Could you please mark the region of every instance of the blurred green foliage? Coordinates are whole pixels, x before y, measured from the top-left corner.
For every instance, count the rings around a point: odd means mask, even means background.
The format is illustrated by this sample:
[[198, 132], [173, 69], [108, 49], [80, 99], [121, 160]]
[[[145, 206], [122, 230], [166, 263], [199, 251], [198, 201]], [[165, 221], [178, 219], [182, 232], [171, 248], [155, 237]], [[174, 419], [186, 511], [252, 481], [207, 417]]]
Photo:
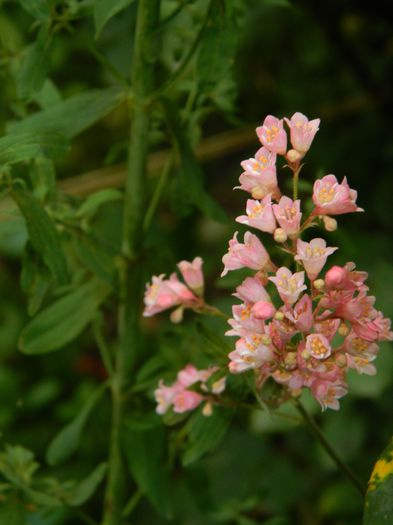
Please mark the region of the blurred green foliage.
[[[13, 195], [21, 211], [6, 197], [0, 204], [0, 290], [0, 523], [6, 525], [80, 525], [88, 515], [100, 520], [111, 405], [104, 392], [106, 376], [94, 335], [102, 332], [112, 352], [115, 342], [116, 311], [110, 297], [94, 327], [89, 324], [97, 307], [117, 285], [116, 272], [120, 243], [122, 194], [109, 188], [84, 200], [77, 192], [55, 192], [54, 177], [72, 186], [73, 176], [126, 162], [128, 131], [127, 106], [133, 102], [122, 90], [129, 76], [137, 1], [109, 2], [105, 0], [4, 0], [0, 2], [0, 130], [0, 164], [8, 163], [1, 180], [18, 179]], [[289, 115], [299, 110], [311, 118], [321, 117], [322, 125], [304, 168], [304, 193], [320, 174], [347, 175], [351, 186], [357, 189], [365, 214], [340, 218], [338, 231], [330, 235], [332, 245], [340, 246], [335, 262], [356, 261], [357, 267], [368, 271], [378, 307], [393, 318], [393, 208], [391, 204], [393, 153], [392, 111], [393, 53], [392, 15], [387, 2], [252, 0], [216, 2], [206, 25], [207, 0], [162, 0], [161, 27], [151, 39], [150, 56], [161, 55], [156, 74], [168, 100], [164, 107], [153, 109], [152, 149], [174, 146], [181, 164], [171, 166], [154, 219], [146, 232], [145, 281], [153, 274], [171, 272], [177, 260], [204, 257], [210, 299], [229, 312], [234, 282], [231, 275], [216, 288], [227, 241], [235, 228], [233, 220], [244, 206], [244, 194], [231, 191], [240, 173], [239, 162], [256, 152], [257, 138], [227, 154], [221, 147], [202, 168], [193, 151], [201, 138], [254, 126], [268, 114]], [[173, 371], [190, 361], [205, 367], [228, 342], [217, 336], [225, 331], [225, 322], [216, 319], [200, 322], [187, 316], [183, 326], [173, 326], [162, 316], [142, 322], [145, 336], [132, 391], [133, 399], [123, 438], [130, 474], [127, 485], [129, 523], [312, 525], [359, 525], [363, 502], [285, 404], [275, 416], [254, 410], [234, 414], [223, 441], [218, 441], [229, 423], [229, 416], [211, 420], [218, 445], [208, 456], [193, 447], [193, 438], [202, 432], [199, 412], [192, 416], [189, 442], [177, 427], [166, 427], [154, 413], [152, 391], [160, 377], [172, 379]], [[339, 413], [330, 411], [316, 417], [341, 456], [366, 480], [392, 432], [393, 353], [390, 344], [384, 344], [377, 362], [378, 373], [376, 377], [354, 376]], [[154, 193], [158, 177], [149, 177], [146, 183], [150, 197]], [[61, 339], [52, 336], [51, 325], [61, 320]], [[242, 383], [235, 381], [230, 387], [242, 393]], [[89, 282], [100, 279], [100, 292]], [[36, 220], [41, 221], [39, 231], [32, 231]], [[82, 316], [73, 309], [83, 303]], [[108, 172], [97, 172], [90, 183]], [[29, 356], [52, 349], [55, 353]], [[198, 44], [194, 56], [187, 55]]]

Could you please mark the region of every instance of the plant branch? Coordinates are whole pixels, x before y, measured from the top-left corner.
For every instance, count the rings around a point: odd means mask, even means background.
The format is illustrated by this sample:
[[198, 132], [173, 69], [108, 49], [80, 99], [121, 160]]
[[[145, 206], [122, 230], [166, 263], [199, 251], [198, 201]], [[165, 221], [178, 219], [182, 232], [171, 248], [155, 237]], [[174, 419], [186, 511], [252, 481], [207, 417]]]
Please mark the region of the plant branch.
[[366, 487], [348, 465], [343, 462], [325, 436], [315, 421], [298, 399], [294, 399], [295, 406], [301, 415], [304, 421], [323, 447], [327, 453], [337, 466], [356, 488], [364, 498], [366, 491]]

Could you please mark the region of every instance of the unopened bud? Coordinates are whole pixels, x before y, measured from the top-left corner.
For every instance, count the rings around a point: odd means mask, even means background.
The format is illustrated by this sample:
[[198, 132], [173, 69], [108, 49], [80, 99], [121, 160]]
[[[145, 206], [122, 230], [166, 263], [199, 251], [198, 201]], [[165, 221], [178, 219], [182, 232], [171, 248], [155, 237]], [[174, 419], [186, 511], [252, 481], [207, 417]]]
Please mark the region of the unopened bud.
[[329, 269], [325, 276], [325, 282], [328, 288], [338, 288], [344, 283], [347, 276], [347, 272], [345, 268], [336, 265]]
[[338, 332], [341, 336], [347, 336], [350, 330], [348, 326], [343, 322], [342, 322], [339, 327]]
[[180, 306], [174, 310], [170, 315], [170, 319], [172, 323], [176, 324], [180, 323], [183, 319], [183, 314], [184, 310], [183, 306]]
[[260, 186], [257, 186], [252, 189], [252, 195], [253, 199], [261, 200], [262, 199], [265, 197], [266, 193]]
[[322, 219], [324, 223], [324, 228], [325, 226], [326, 231], [332, 232], [336, 230], [337, 228], [337, 223], [336, 219], [333, 218], [328, 216], [323, 216]]
[[212, 415], [213, 411], [212, 404], [209, 402], [207, 402], [204, 406], [202, 410], [202, 412], [203, 416], [208, 417], [209, 417]]
[[304, 349], [301, 353], [301, 357], [305, 360], [311, 359], [310, 358], [311, 356], [310, 355], [308, 351], [309, 350]]
[[294, 149], [290, 149], [287, 153], [286, 156], [287, 160], [291, 163], [293, 164], [298, 162], [302, 159], [303, 155], [301, 153]]
[[343, 368], [347, 366], [347, 359], [345, 355], [340, 353], [338, 354], [336, 354], [335, 361], [336, 364], [341, 368]]
[[285, 316], [284, 316], [283, 312], [277, 311], [274, 315], [274, 319], [281, 321], [283, 320]]
[[285, 365], [289, 367], [291, 367], [295, 365], [296, 363], [296, 353], [294, 352], [289, 352], [285, 357]]
[[280, 228], [276, 228], [276, 229], [274, 232], [274, 240], [279, 243], [284, 243], [287, 239], [287, 235], [284, 229]]
[[266, 334], [264, 334], [261, 338], [261, 342], [265, 345], [270, 345], [272, 342], [271, 337]]
[[258, 301], [253, 305], [252, 310], [252, 314], [258, 319], [266, 320], [272, 318], [275, 312], [275, 308], [272, 304], [272, 303], [265, 301]]
[[322, 279], [316, 279], [313, 283], [313, 285], [316, 289], [320, 291], [324, 289], [325, 285], [325, 281]]

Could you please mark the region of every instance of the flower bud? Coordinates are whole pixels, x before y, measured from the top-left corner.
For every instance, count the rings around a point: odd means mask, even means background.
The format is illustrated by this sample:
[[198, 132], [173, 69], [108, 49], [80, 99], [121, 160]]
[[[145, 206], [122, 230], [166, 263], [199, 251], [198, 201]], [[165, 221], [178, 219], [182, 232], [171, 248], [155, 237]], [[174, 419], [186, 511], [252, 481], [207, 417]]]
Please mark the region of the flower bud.
[[276, 228], [276, 229], [274, 232], [274, 240], [279, 243], [284, 243], [287, 239], [287, 235], [284, 229], [282, 228]]
[[340, 353], [337, 353], [335, 357], [335, 363], [341, 368], [343, 368], [347, 366], [347, 360], [345, 355]]
[[272, 339], [267, 334], [263, 334], [265, 335], [262, 335], [261, 340], [262, 344], [266, 345], [270, 345], [272, 343]]
[[263, 189], [263, 188], [257, 186], [252, 190], [251, 194], [253, 199], [261, 200], [262, 199], [265, 197], [266, 193]]
[[204, 406], [202, 410], [202, 412], [203, 416], [208, 417], [209, 417], [212, 415], [213, 411], [212, 404], [209, 402], [207, 402]]
[[327, 287], [330, 288], [337, 288], [343, 283], [346, 278], [347, 274], [347, 271], [343, 268], [338, 266], [334, 266], [326, 273], [325, 278], [325, 282]]
[[325, 281], [322, 279], [317, 279], [313, 282], [313, 286], [319, 291], [322, 291], [324, 289], [325, 285]]
[[290, 149], [287, 153], [286, 156], [287, 160], [292, 164], [299, 162], [302, 158], [303, 156], [301, 153], [294, 149]]
[[325, 226], [326, 231], [331, 232], [335, 231], [337, 228], [337, 223], [336, 219], [333, 218], [328, 216], [323, 216], [322, 219], [324, 223], [324, 228]]
[[284, 316], [283, 312], [277, 311], [274, 315], [274, 319], [281, 321], [283, 320], [285, 316]]
[[170, 319], [172, 323], [176, 324], [180, 323], [183, 319], [183, 316], [184, 310], [183, 306], [180, 306], [174, 310], [170, 315]]
[[275, 312], [275, 309], [271, 302], [263, 301], [258, 301], [253, 305], [252, 310], [252, 314], [258, 319], [266, 320], [272, 318]]
[[350, 330], [346, 323], [342, 322], [339, 327], [338, 332], [341, 336], [347, 336]]

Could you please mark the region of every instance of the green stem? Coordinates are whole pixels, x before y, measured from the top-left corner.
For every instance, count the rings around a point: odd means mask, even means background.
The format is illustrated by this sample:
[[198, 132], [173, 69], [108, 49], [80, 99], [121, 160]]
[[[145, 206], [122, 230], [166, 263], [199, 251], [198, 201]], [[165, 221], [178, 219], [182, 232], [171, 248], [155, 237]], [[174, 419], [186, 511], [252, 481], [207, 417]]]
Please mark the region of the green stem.
[[337, 466], [356, 488], [364, 498], [366, 491], [366, 487], [357, 476], [350, 468], [350, 467], [343, 462], [324, 435], [322, 431], [311, 416], [306, 410], [299, 400], [295, 399], [294, 401], [297, 409], [302, 416], [304, 421], [308, 426], [310, 430], [318, 440], [332, 460], [334, 461]]
[[123, 518], [123, 510], [125, 503], [126, 462], [122, 452], [121, 441], [121, 433], [126, 407], [126, 398], [125, 393], [130, 384], [132, 371], [139, 352], [140, 337], [139, 330], [140, 308], [142, 301], [142, 265], [139, 255], [142, 251], [143, 223], [145, 200], [144, 190], [146, 166], [149, 140], [150, 112], [147, 107], [147, 100], [153, 90], [155, 60], [151, 53], [151, 41], [150, 36], [158, 26], [160, 5], [160, 0], [139, 0], [132, 61], [132, 85], [135, 104], [131, 110], [132, 129], [130, 136], [123, 216], [122, 247], [124, 258], [119, 269], [120, 299], [118, 325], [119, 342], [116, 355], [115, 369], [112, 378], [112, 417], [108, 477], [104, 505], [103, 525], [121, 525]]
[[294, 201], [298, 199], [298, 187], [299, 175], [302, 166], [299, 166], [298, 168], [293, 171], [293, 199]]

